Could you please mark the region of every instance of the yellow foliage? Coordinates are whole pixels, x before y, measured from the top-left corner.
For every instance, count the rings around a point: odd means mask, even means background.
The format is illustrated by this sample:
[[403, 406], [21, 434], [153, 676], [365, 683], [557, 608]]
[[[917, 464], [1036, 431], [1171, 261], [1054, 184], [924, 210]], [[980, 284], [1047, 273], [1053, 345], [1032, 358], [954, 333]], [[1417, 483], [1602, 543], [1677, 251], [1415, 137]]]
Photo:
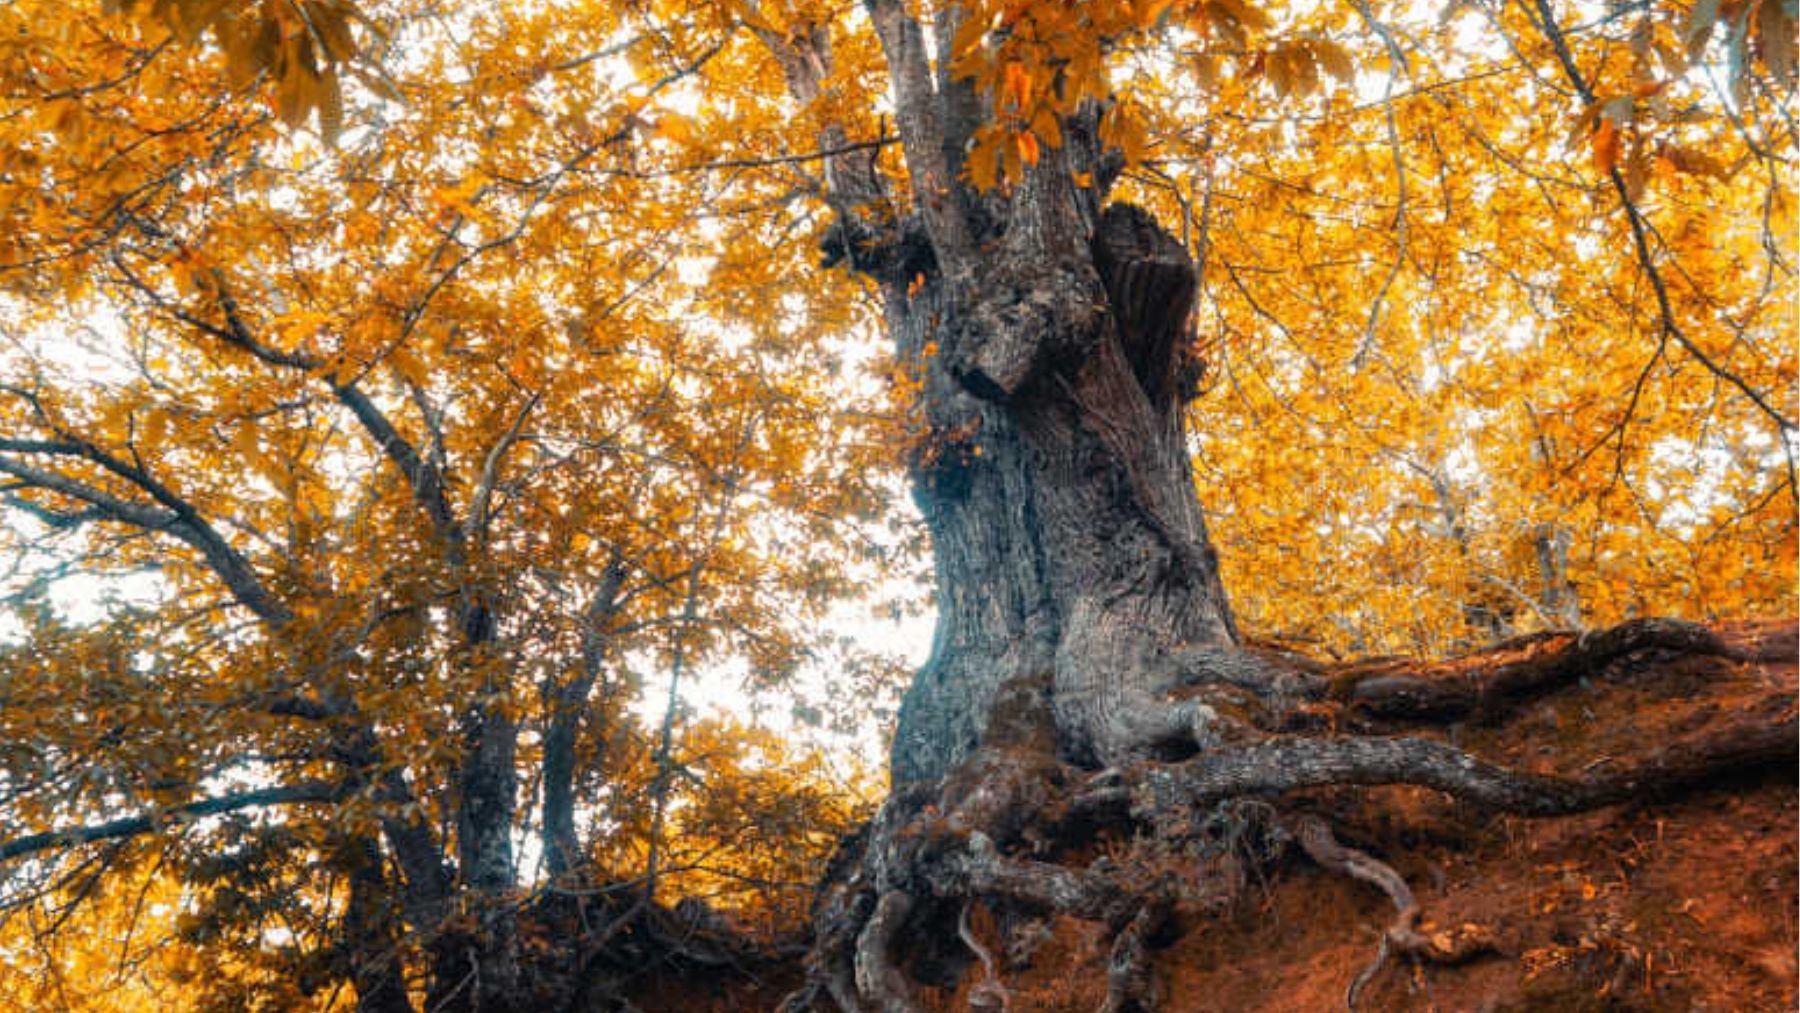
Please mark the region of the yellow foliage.
[[[7, 839], [145, 813], [169, 862], [236, 834], [280, 852], [260, 894], [232, 895], [180, 863], [124, 869], [51, 935], [20, 919], [0, 927], [0, 1002], [123, 1009], [160, 1005], [182, 977], [272, 1004], [330, 1001], [295, 990], [288, 955], [246, 929], [277, 886], [300, 897], [297, 941], [326, 939], [347, 903], [339, 852], [399, 821], [452, 853], [469, 715], [520, 730], [515, 774], [534, 784], [552, 727], [575, 720], [579, 799], [597, 869], [628, 877], [644, 863], [661, 806], [667, 893], [713, 893], [749, 922], [792, 921], [803, 881], [865, 808], [868, 777], [738, 724], [690, 722], [673, 747], [674, 781], [634, 711], [646, 673], [738, 662], [776, 686], [817, 651], [826, 607], [918, 562], [895, 476], [918, 438], [919, 375], [879, 357], [863, 280], [816, 269], [828, 137], [901, 195], [880, 47], [854, 4], [430, 4], [408, 0], [15, 1], [0, 9], [0, 446], [12, 645], [0, 653], [0, 824]], [[1234, 603], [1248, 631], [1321, 650], [1435, 652], [1517, 630], [1665, 613], [1702, 618], [1790, 612], [1795, 581], [1795, 312], [1791, 4], [1658, 3], [1591, 25], [1559, 1], [1555, 36], [1523, 6], [973, 0], [939, 57], [993, 112], [958, 158], [968, 179], [989, 190], [1057, 165], [1073, 115], [1091, 113], [1125, 165], [1118, 190], [1185, 237], [1202, 268], [1190, 352], [1207, 367], [1192, 419], [1195, 474]], [[189, 807], [243, 782], [338, 785], [274, 822], [230, 827]], [[217, 924], [216, 945], [178, 944], [120, 972], [103, 940], [132, 909], [131, 890], [151, 898], [145, 936]], [[155, 588], [83, 627], [46, 604], [70, 569], [98, 588], [153, 570]], [[818, 31], [833, 63], [800, 104], [766, 47]], [[873, 708], [873, 677], [835, 700], [851, 716]], [[80, 879], [20, 908], [47, 917]], [[521, 805], [506, 830], [533, 833], [539, 817]], [[66, 873], [100, 842], [46, 864]]]

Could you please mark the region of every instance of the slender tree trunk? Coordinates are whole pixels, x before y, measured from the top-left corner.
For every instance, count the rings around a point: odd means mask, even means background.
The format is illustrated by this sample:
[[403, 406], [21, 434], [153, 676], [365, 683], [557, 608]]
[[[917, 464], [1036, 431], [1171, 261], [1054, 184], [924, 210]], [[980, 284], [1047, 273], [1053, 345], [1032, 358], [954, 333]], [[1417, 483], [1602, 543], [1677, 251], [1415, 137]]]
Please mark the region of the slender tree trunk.
[[575, 826], [574, 795], [577, 737], [591, 694], [605, 664], [609, 635], [607, 626], [616, 613], [627, 570], [616, 553], [602, 576], [600, 587], [584, 612], [581, 661], [578, 673], [567, 682], [547, 687], [550, 714], [543, 740], [543, 828], [547, 871], [552, 878], [562, 876], [580, 867], [580, 844]]
[[[497, 675], [482, 676], [482, 696], [463, 718], [464, 752], [459, 771], [457, 819], [457, 854], [459, 874], [478, 922], [467, 940], [473, 959], [473, 973], [463, 994], [475, 1013], [498, 1013], [516, 1008], [518, 978], [515, 896], [517, 887], [512, 840], [517, 790], [516, 758], [519, 727], [506, 698], [508, 679]], [[498, 663], [490, 655], [496, 624], [489, 603], [481, 595], [472, 595], [461, 616], [468, 660], [478, 666]]]
[[[508, 706], [508, 678], [492, 670], [478, 678], [482, 693], [464, 712], [460, 727], [464, 753], [455, 773], [455, 881], [446, 874], [440, 879], [443, 899], [432, 913], [419, 908], [418, 926], [427, 932], [430, 979], [424, 1006], [435, 1013], [504, 1013], [519, 1008], [517, 877], [513, 861], [513, 825], [518, 793], [518, 723]], [[495, 620], [488, 599], [469, 587], [458, 618], [464, 640], [456, 663], [494, 667]], [[397, 849], [411, 839], [398, 827], [389, 829], [389, 842]]]
[[[398, 935], [406, 926], [427, 937], [434, 996], [441, 998], [445, 991], [438, 983], [471, 977], [467, 947], [442, 945], [441, 920], [447, 915], [452, 884], [445, 865], [441, 843], [429, 825], [416, 814], [400, 815], [416, 807], [416, 795], [398, 769], [383, 769], [379, 741], [371, 727], [359, 723], [336, 734], [333, 757], [345, 767], [349, 790], [354, 796], [373, 788], [376, 799], [397, 811], [380, 818], [380, 835], [349, 838], [340, 847], [339, 860], [345, 869], [350, 887], [343, 929], [343, 941], [360, 1010], [389, 1013], [412, 1010]], [[380, 843], [386, 842], [397, 877], [388, 875]], [[449, 1008], [440, 1003], [429, 1008]]]

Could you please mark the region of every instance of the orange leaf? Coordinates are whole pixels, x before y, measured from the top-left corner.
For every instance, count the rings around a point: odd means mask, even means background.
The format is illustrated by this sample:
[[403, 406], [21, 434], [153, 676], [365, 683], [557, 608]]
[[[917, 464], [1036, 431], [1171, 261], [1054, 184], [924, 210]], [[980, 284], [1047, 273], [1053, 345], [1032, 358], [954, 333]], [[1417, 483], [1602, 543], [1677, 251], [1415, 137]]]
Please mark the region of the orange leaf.
[[1592, 162], [1597, 172], [1604, 175], [1610, 172], [1617, 166], [1622, 153], [1621, 135], [1616, 125], [1609, 118], [1602, 118], [1590, 139]]
[[1030, 75], [1021, 62], [1014, 60], [1006, 63], [1003, 70], [1003, 84], [1002, 91], [1007, 107], [1015, 111], [1023, 110], [1030, 102], [1032, 87]]
[[1035, 165], [1039, 157], [1040, 152], [1038, 142], [1034, 134], [1029, 131], [1016, 134], [1015, 139], [1021, 161], [1027, 165]]

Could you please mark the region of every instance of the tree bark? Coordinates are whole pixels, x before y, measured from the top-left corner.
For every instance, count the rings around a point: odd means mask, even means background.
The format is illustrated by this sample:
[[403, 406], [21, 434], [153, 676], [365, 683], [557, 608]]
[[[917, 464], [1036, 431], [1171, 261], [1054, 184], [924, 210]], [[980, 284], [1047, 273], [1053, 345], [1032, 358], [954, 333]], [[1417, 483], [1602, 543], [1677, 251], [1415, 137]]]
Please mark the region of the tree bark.
[[391, 907], [393, 892], [383, 872], [380, 850], [373, 837], [362, 836], [349, 839], [341, 844], [339, 858], [346, 871], [349, 889], [344, 918], [343, 943], [350, 962], [349, 975], [356, 992], [358, 1013], [415, 1013], [406, 987], [404, 962], [398, 940], [396, 912]]
[[1094, 195], [1071, 184], [1079, 153], [1074, 145], [1046, 153], [1009, 195], [960, 192], [958, 203], [977, 210], [982, 256], [946, 255], [928, 229], [913, 229], [887, 242], [888, 258], [858, 264], [881, 280], [887, 320], [899, 356], [922, 370], [926, 439], [912, 457], [914, 493], [933, 538], [940, 619], [933, 650], [903, 703], [891, 763], [897, 781], [940, 777], [979, 741], [996, 688], [1011, 678], [1049, 672], [1060, 739], [1073, 759], [1109, 764], [1216, 743], [1226, 732], [1217, 708], [1202, 700], [1172, 708], [1161, 702], [1181, 648], [1234, 645], [1236, 633], [1191, 477], [1182, 422], [1188, 388], [1187, 321], [1197, 273], [1185, 250], [1142, 211], [1121, 204], [1093, 214]]

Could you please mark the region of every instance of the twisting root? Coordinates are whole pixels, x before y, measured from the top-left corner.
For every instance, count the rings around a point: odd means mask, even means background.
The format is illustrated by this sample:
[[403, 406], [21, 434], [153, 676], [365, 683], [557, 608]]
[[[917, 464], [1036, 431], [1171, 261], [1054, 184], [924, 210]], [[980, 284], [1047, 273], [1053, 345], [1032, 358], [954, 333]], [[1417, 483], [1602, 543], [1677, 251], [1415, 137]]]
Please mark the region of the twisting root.
[[1412, 666], [1394, 673], [1375, 666], [1342, 682], [1339, 696], [1360, 716], [1390, 721], [1440, 724], [1474, 717], [1492, 724], [1522, 702], [1545, 695], [1634, 652], [1654, 650], [1693, 655], [1710, 655], [1734, 661], [1753, 660], [1753, 654], [1729, 645], [1705, 626], [1673, 619], [1646, 618], [1583, 634], [1533, 634], [1500, 644], [1466, 658], [1477, 666], [1460, 672], [1448, 665], [1422, 671]]
[[1128, 799], [1134, 813], [1154, 814], [1222, 799], [1322, 786], [1410, 784], [1442, 790], [1464, 801], [1500, 811], [1542, 817], [1589, 811], [1612, 803], [1671, 794], [1718, 777], [1793, 762], [1800, 751], [1792, 694], [1776, 693], [1748, 706], [1733, 722], [1673, 741], [1600, 774], [1568, 778], [1524, 773], [1486, 762], [1452, 745], [1425, 738], [1278, 739], [1225, 749], [1177, 764], [1144, 767], [1131, 786], [1090, 788], [1077, 803], [1092, 813]]
[[1392, 867], [1360, 850], [1341, 845], [1323, 820], [1312, 816], [1296, 816], [1287, 821], [1291, 833], [1304, 852], [1321, 867], [1378, 887], [1390, 898], [1398, 914], [1383, 936], [1375, 959], [1358, 973], [1346, 993], [1346, 1007], [1354, 1012], [1358, 995], [1392, 954], [1448, 965], [1461, 963], [1495, 949], [1495, 943], [1488, 931], [1469, 924], [1458, 929], [1426, 935], [1417, 929], [1422, 912], [1410, 887]]
[[963, 943], [976, 955], [983, 967], [983, 981], [971, 988], [967, 1001], [968, 1008], [977, 1013], [1007, 1013], [1010, 1006], [1010, 994], [1000, 981], [996, 972], [995, 960], [991, 953], [974, 935], [970, 925], [970, 913], [975, 901], [969, 900], [963, 905], [958, 920], [958, 934]]
[[1389, 937], [1384, 933], [1378, 947], [1376, 956], [1357, 973], [1346, 991], [1345, 1001], [1347, 1013], [1356, 1013], [1358, 1000], [1361, 990], [1372, 980], [1384, 965], [1390, 953]]
[[[1317, 724], [1270, 719], [1266, 732], [1176, 760], [1145, 760], [1087, 775], [1062, 764], [1051, 746], [1059, 737], [1045, 709], [1046, 688], [1034, 683], [988, 741], [944, 780], [901, 785], [875, 820], [839, 853], [814, 912], [815, 940], [805, 983], [784, 1008], [797, 1013], [835, 1007], [848, 1013], [915, 1013], [923, 1002], [904, 968], [919, 968], [925, 981], [946, 985], [967, 961], [943, 950], [949, 919], [984, 971], [965, 1002], [982, 1013], [1007, 1013], [1015, 998], [1002, 983], [1000, 962], [971, 930], [973, 904], [1102, 923], [1113, 936], [1104, 1009], [1112, 1013], [1155, 1009], [1150, 950], [1164, 931], [1231, 910], [1249, 875], [1268, 867], [1284, 844], [1295, 843], [1320, 867], [1382, 889], [1397, 911], [1373, 958], [1348, 985], [1344, 1003], [1354, 1010], [1394, 957], [1438, 964], [1459, 963], [1495, 948], [1481, 928], [1422, 929], [1419, 904], [1404, 879], [1386, 863], [1337, 841], [1326, 823], [1314, 817], [1275, 817], [1282, 834], [1240, 810], [1246, 799], [1263, 808], [1288, 792], [1328, 786], [1412, 785], [1441, 791], [1460, 803], [1494, 812], [1546, 818], [1671, 796], [1704, 786], [1792, 768], [1800, 753], [1800, 719], [1791, 690], [1772, 691], [1768, 679], [1739, 679], [1713, 704], [1631, 754], [1560, 776], [1518, 770], [1478, 757], [1438, 738], [1314, 734]], [[1754, 660], [1777, 648], [1739, 649], [1687, 624], [1646, 621], [1583, 637], [1550, 635], [1511, 644], [1489, 659], [1427, 671], [1405, 665], [1359, 670], [1330, 681], [1330, 697], [1368, 719], [1397, 723], [1504, 717], [1522, 702], [1547, 694], [1616, 659], [1644, 650]], [[1180, 689], [1251, 690], [1259, 672], [1201, 659], [1175, 675]], [[1274, 714], [1325, 695], [1321, 675], [1257, 696]], [[1131, 834], [1130, 850], [1077, 864], [1094, 846]], [[1690, 665], [1732, 680], [1735, 668]]]

